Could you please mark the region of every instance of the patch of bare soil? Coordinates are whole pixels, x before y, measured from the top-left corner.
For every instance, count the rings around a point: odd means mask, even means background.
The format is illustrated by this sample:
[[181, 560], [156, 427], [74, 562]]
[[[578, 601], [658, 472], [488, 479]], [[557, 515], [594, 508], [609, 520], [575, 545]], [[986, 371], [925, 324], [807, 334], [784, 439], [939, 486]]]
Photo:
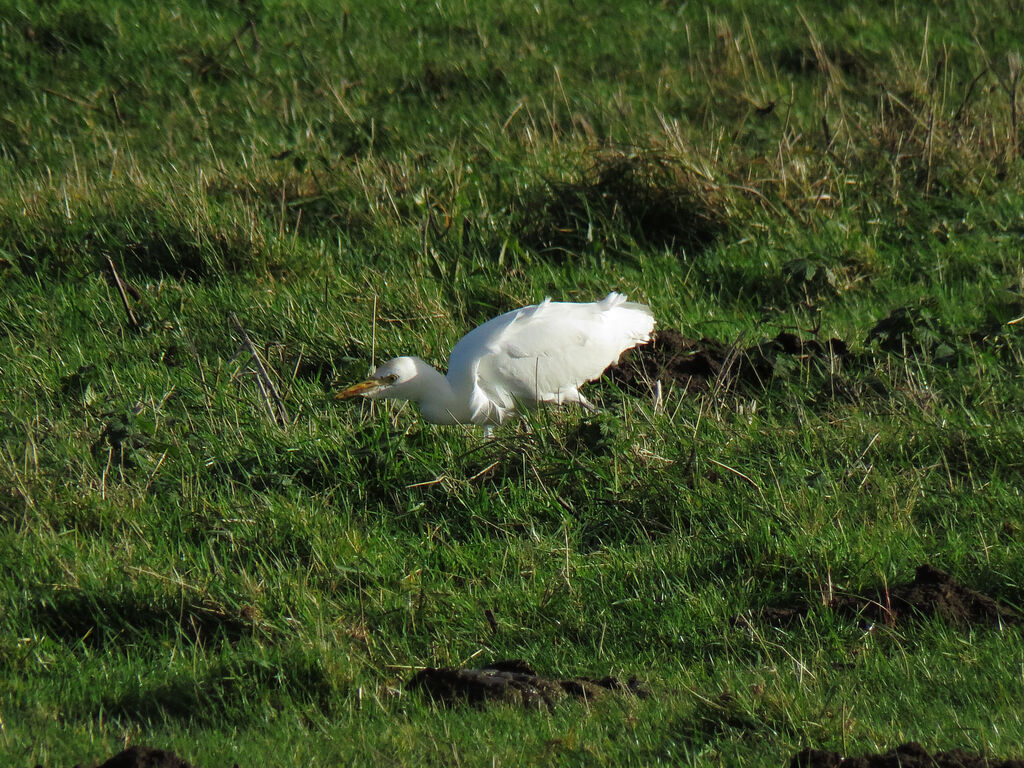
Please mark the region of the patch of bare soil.
[[762, 340], [752, 345], [730, 344], [710, 338], [690, 339], [674, 329], [668, 328], [655, 332], [650, 343], [630, 350], [608, 371], [615, 382], [628, 391], [643, 393], [655, 382], [680, 387], [687, 391], [706, 391], [715, 387], [727, 389], [737, 385], [764, 389], [776, 376], [785, 375], [803, 366], [818, 364], [826, 371], [832, 371], [851, 357], [847, 344], [839, 338], [825, 340], [805, 339], [788, 332], [780, 332], [774, 338]]
[[968, 359], [965, 350], [987, 347], [1007, 358], [1019, 355], [1021, 329], [1020, 320], [1024, 297], [1014, 296], [1012, 300], [996, 308], [993, 315], [978, 328], [968, 333], [955, 333], [947, 327], [929, 306], [897, 307], [873, 326], [856, 353], [840, 338], [820, 339], [815, 335], [805, 337], [785, 331], [748, 345], [740, 339], [730, 343], [712, 338], [690, 339], [674, 329], [667, 328], [654, 332], [650, 343], [627, 351], [608, 374], [623, 388], [636, 394], [646, 394], [655, 382], [680, 387], [688, 391], [727, 390], [738, 386], [763, 390], [777, 379], [808, 371], [815, 372], [828, 382], [830, 391], [857, 398], [860, 392], [878, 388], [881, 383], [870, 378], [865, 382], [844, 381], [839, 372], [868, 368], [888, 356], [907, 357], [953, 367]]
[[1000, 604], [990, 596], [956, 582], [946, 573], [925, 563], [916, 569], [914, 580], [863, 596], [837, 596], [833, 601], [833, 609], [868, 618], [875, 622], [894, 623], [914, 616], [939, 617], [953, 624], [968, 626], [1014, 624], [1020, 622], [1020, 616], [1013, 610]]
[[610, 676], [599, 678], [580, 677], [569, 679], [546, 678], [539, 675], [525, 662], [520, 660], [498, 661], [482, 668], [429, 668], [420, 671], [406, 683], [405, 690], [421, 692], [438, 704], [449, 706], [466, 703], [478, 706], [497, 703], [502, 703], [531, 708], [550, 708], [560, 701], [571, 698], [587, 701], [599, 699], [613, 692], [644, 698], [650, 695], [645, 685], [633, 676], [624, 681]]
[[[963, 626], [995, 626], [1020, 623], [1021, 617], [1017, 611], [1001, 604], [988, 595], [960, 584], [943, 571], [925, 563], [916, 568], [914, 579], [910, 582], [875, 589], [860, 595], [839, 594], [832, 597], [830, 606], [834, 611], [872, 622], [893, 625], [917, 618], [939, 617], [951, 624]], [[805, 616], [810, 608], [807, 602], [801, 600], [789, 605], [765, 607], [758, 615], [761, 620], [779, 626], [788, 624]]]
[[917, 742], [908, 742], [886, 753], [843, 758], [837, 753], [824, 750], [806, 749], [795, 755], [791, 760], [790, 768], [1024, 768], [1024, 761], [1015, 759], [1002, 760], [969, 753], [959, 749], [929, 753]]

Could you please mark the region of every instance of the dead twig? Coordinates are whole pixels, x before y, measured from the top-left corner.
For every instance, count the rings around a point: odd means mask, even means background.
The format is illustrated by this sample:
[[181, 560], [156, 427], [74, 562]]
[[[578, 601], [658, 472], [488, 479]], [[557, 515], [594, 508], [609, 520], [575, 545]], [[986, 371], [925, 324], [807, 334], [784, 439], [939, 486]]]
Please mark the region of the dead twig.
[[986, 66], [970, 82], [966, 90], [963, 100], [954, 114], [952, 121], [956, 123], [960, 122], [962, 116], [970, 101], [976, 86], [982, 77], [990, 71], [990, 68]]
[[1021, 56], [1017, 53], [1009, 54], [1008, 61], [1009, 74], [1005, 88], [1008, 92], [1011, 123], [1011, 142], [1014, 149], [1014, 154], [1019, 157], [1024, 155], [1021, 151], [1018, 125], [1017, 92], [1022, 73]]
[[97, 105], [71, 95], [67, 94], [48, 88], [42, 88], [43, 92], [61, 99], [80, 107], [105, 114], [105, 110], [101, 107]]
[[127, 315], [131, 326], [136, 331], [140, 330], [140, 325], [130, 303], [125, 286], [111, 257], [107, 255], [106, 260], [110, 269]]
[[238, 319], [234, 312], [230, 312], [230, 318], [242, 339], [244, 345], [254, 362], [257, 370], [257, 379], [263, 396], [274, 420], [282, 427], [288, 426], [289, 419], [283, 402], [256, 349], [246, 331]]
[[216, 53], [207, 57], [206, 61], [198, 70], [198, 74], [202, 77], [207, 76], [215, 66], [220, 64], [222, 58], [232, 46], [236, 46], [244, 60], [247, 64], [244, 51], [241, 46], [241, 37], [248, 32], [253, 37], [253, 50], [258, 53], [262, 46], [258, 36], [255, 21], [250, 19], [243, 23], [230, 40]]
[[738, 470], [714, 459], [705, 457], [705, 460], [712, 464], [729, 472], [743, 480], [752, 487], [760, 492], [760, 486], [755, 481], [745, 474]]

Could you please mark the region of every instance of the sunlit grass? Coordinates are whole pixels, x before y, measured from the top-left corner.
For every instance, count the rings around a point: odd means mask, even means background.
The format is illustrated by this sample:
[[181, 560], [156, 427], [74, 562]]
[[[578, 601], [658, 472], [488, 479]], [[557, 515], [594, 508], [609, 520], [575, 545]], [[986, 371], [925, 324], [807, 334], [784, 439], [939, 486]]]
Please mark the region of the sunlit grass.
[[[170, 748], [195, 764], [781, 764], [808, 745], [857, 754], [916, 739], [927, 747], [1018, 757], [1023, 738], [1020, 628], [953, 628], [937, 620], [872, 628], [826, 610], [821, 595], [907, 581], [924, 561], [1020, 609], [1024, 579], [1021, 386], [1024, 289], [1018, 22], [1012, 11], [965, 0], [936, 8], [628, 4], [612, 10], [553, 4], [198, 4], [157, 9], [95, 3], [18, 4], [0, 11], [0, 370], [0, 680], [0, 744], [13, 765], [91, 764], [134, 742]], [[652, 305], [661, 327], [744, 347], [785, 332], [847, 342], [852, 355], [835, 370], [786, 357], [760, 385], [665, 391], [661, 402], [602, 381], [590, 387], [602, 414], [552, 410], [501, 428], [490, 442], [471, 429], [424, 425], [413, 406], [333, 402], [330, 392], [393, 354], [418, 354], [439, 367], [462, 334], [494, 314], [544, 298], [592, 301], [614, 288]], [[649, 681], [652, 699], [561, 704], [552, 711], [438, 709], [400, 691], [416, 667], [480, 663], [521, 657], [542, 672], [563, 675], [635, 674]], [[736, 620], [793, 597], [813, 604], [806, 619], [787, 628]], [[233, 315], [249, 337], [281, 400], [265, 396]]]

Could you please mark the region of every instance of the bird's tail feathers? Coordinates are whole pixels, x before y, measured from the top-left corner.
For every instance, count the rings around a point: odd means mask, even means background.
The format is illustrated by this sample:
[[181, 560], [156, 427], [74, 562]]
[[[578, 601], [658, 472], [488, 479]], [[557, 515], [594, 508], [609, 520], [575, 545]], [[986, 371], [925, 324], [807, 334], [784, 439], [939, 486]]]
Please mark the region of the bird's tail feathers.
[[[617, 292], [610, 292], [599, 304], [603, 311], [620, 310], [631, 313], [639, 313], [631, 316], [632, 321], [628, 324], [635, 326], [637, 330], [637, 335], [641, 335], [646, 340], [652, 330], [655, 323], [653, 312], [648, 305], [636, 302], [630, 302], [625, 295]], [[622, 320], [626, 319], [626, 315], [621, 315]]]
[[615, 318], [611, 321], [636, 343], [643, 343], [648, 342], [656, 321], [650, 307], [644, 304], [627, 301], [627, 297], [621, 293], [612, 292], [599, 303], [603, 311], [608, 313], [609, 319]]
[[632, 310], [640, 311], [653, 317], [653, 313], [650, 309], [648, 305], [637, 302], [629, 302], [626, 295], [616, 292], [610, 292], [606, 297], [599, 302], [603, 310], [607, 310], [619, 307]]
[[611, 309], [627, 303], [627, 297], [623, 294], [614, 291], [611, 292], [599, 302], [598, 302], [602, 309], [605, 310]]

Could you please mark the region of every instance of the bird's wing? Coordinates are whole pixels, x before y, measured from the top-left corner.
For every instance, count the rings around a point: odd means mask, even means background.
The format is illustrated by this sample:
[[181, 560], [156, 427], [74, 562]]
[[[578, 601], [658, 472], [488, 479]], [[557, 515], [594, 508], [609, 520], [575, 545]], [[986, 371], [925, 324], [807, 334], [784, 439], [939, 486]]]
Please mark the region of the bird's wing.
[[627, 349], [647, 341], [654, 324], [653, 314], [645, 305], [627, 302], [621, 294], [611, 293], [602, 301], [590, 303], [568, 303], [545, 301], [540, 304], [509, 312], [487, 322], [465, 336], [453, 350], [449, 365], [449, 378], [459, 390], [469, 395], [480, 416], [489, 408], [496, 409], [497, 421], [519, 401], [524, 403], [572, 401], [578, 399], [577, 388], [586, 382], [595, 379]]

